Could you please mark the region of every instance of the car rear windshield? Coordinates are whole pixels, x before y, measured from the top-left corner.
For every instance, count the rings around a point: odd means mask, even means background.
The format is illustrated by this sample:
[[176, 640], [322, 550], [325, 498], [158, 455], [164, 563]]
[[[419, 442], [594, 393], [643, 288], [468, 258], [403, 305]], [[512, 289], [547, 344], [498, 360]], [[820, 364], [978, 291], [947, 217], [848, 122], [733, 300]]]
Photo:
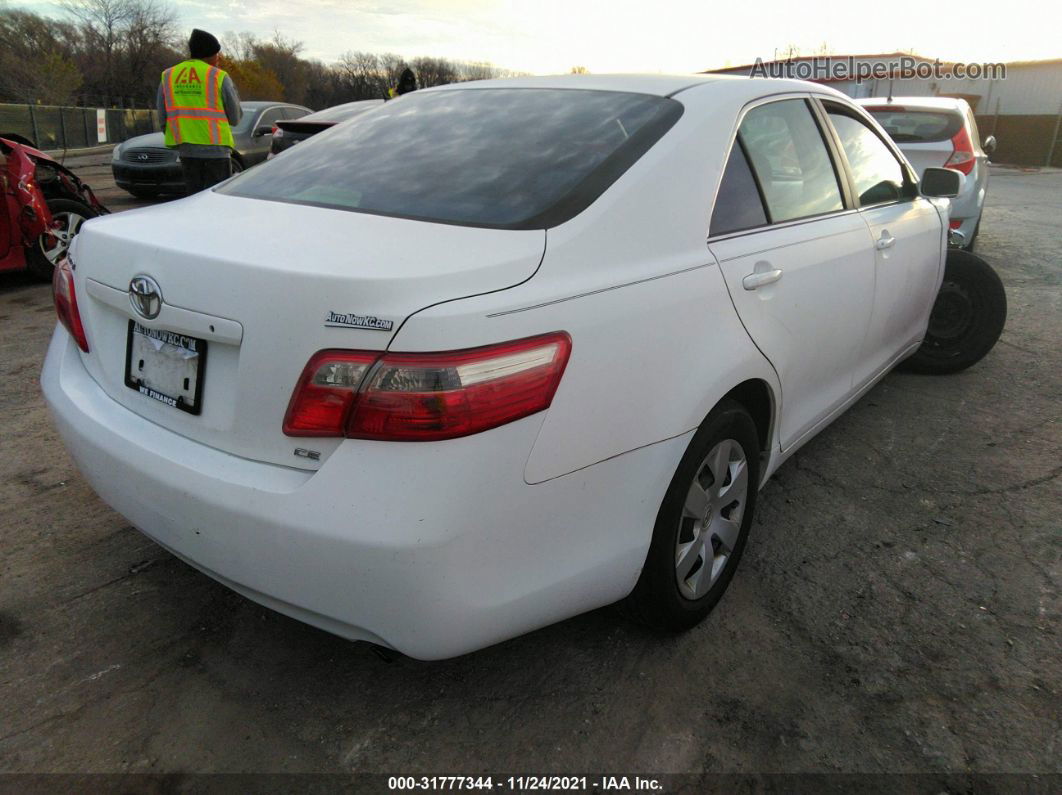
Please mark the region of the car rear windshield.
[[316, 136], [261, 167], [247, 171], [217, 190], [232, 195], [454, 224], [515, 229], [547, 228], [566, 221], [589, 205], [661, 137], [683, 113], [680, 103], [663, 97], [612, 91], [550, 89], [468, 89], [410, 94]]
[[944, 141], [950, 139], [961, 129], [963, 122], [962, 115], [956, 112], [924, 110], [916, 110], [899, 107], [867, 107], [867, 109], [897, 143], [922, 143]]

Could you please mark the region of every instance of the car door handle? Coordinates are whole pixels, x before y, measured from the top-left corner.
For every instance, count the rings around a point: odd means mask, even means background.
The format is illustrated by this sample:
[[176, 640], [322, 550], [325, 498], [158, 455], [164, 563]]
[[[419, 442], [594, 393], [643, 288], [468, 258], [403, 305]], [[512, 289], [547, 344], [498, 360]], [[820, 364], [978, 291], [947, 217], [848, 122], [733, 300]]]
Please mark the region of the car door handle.
[[884, 250], [893, 246], [896, 242], [896, 238], [890, 235], [887, 231], [883, 231], [879, 239], [877, 240], [875, 245], [877, 250]]
[[744, 289], [750, 291], [755, 290], [763, 286], [776, 282], [781, 279], [783, 273], [781, 269], [775, 269], [759, 272], [755, 272], [745, 276], [742, 281]]

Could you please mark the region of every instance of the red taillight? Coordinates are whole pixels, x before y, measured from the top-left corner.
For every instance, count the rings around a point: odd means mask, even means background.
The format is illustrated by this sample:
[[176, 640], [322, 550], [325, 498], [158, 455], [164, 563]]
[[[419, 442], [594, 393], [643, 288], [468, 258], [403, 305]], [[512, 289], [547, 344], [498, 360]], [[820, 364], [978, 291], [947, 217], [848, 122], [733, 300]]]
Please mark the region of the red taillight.
[[423, 441], [447, 439], [474, 434], [524, 417], [549, 407], [569, 357], [572, 342], [566, 333], [559, 332], [512, 342], [456, 352], [415, 354], [384, 354], [349, 351], [323, 351], [313, 356], [300, 378], [284, 421], [284, 433], [293, 436], [343, 436], [373, 440]]
[[84, 352], [90, 352], [83, 325], [79, 314], [75, 292], [73, 271], [67, 258], [63, 258], [56, 265], [53, 272], [53, 298], [59, 321], [64, 326]]
[[271, 135], [275, 136], [278, 132], [279, 128], [277, 124], [273, 124], [271, 130]]
[[957, 170], [966, 175], [970, 174], [976, 161], [971, 141], [964, 125], [952, 138], [951, 142], [954, 150], [943, 166]]
[[957, 229], [962, 225], [962, 221], [958, 219], [950, 219], [949, 222], [949, 229]]
[[290, 402], [283, 424], [284, 433], [291, 436], [341, 436], [348, 415], [357, 397], [359, 388], [366, 373], [379, 357], [379, 353], [338, 350], [324, 350], [315, 354], [304, 368]]

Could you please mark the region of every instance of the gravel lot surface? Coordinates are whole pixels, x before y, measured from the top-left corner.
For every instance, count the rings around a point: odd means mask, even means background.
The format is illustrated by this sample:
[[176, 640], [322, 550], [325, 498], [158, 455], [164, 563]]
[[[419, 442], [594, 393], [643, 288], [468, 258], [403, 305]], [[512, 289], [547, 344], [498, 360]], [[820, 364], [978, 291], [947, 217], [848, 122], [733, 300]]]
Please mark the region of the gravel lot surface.
[[[1062, 172], [995, 171], [978, 249], [999, 271], [1008, 289], [1009, 323], [997, 348], [977, 366], [951, 378], [892, 374], [783, 467], [765, 489], [746, 556], [727, 596], [706, 623], [682, 636], [656, 636], [603, 609], [463, 658], [433, 664], [383, 656], [266, 610], [234, 594], [157, 547], [101, 502], [78, 474], [56, 436], [39, 390], [38, 375], [54, 320], [49, 288], [21, 276], [0, 277], [0, 404], [3, 414], [0, 442], [0, 772], [372, 772], [393, 774], [641, 772], [1062, 773], [1062, 654], [1059, 631], [1062, 530], [1062, 289]], [[108, 155], [71, 160], [115, 211], [141, 204], [110, 185]]]

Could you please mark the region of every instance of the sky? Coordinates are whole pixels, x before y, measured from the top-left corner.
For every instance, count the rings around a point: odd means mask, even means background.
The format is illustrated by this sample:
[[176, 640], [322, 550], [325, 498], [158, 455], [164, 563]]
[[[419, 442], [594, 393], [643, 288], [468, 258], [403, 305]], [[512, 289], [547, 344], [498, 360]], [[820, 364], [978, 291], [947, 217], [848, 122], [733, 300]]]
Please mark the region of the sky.
[[[393, 52], [406, 57], [429, 55], [465, 61], [488, 61], [504, 68], [536, 74], [566, 72], [578, 65], [592, 72], [691, 72], [770, 59], [793, 44], [809, 55], [825, 44], [832, 53], [861, 54], [913, 50], [923, 56], [970, 62], [1028, 60], [1062, 57], [1056, 18], [1043, 0], [966, 0], [960, 3], [905, 0], [868, 4], [830, 0], [816, 4], [779, 0], [744, 2], [709, 0], [599, 0], [390, 0], [181, 0], [174, 4], [185, 28], [200, 27], [217, 34], [248, 31], [267, 38], [275, 31], [305, 44], [303, 55], [331, 63], [346, 51]], [[55, 16], [63, 14], [56, 2], [12, 2], [16, 6]]]

